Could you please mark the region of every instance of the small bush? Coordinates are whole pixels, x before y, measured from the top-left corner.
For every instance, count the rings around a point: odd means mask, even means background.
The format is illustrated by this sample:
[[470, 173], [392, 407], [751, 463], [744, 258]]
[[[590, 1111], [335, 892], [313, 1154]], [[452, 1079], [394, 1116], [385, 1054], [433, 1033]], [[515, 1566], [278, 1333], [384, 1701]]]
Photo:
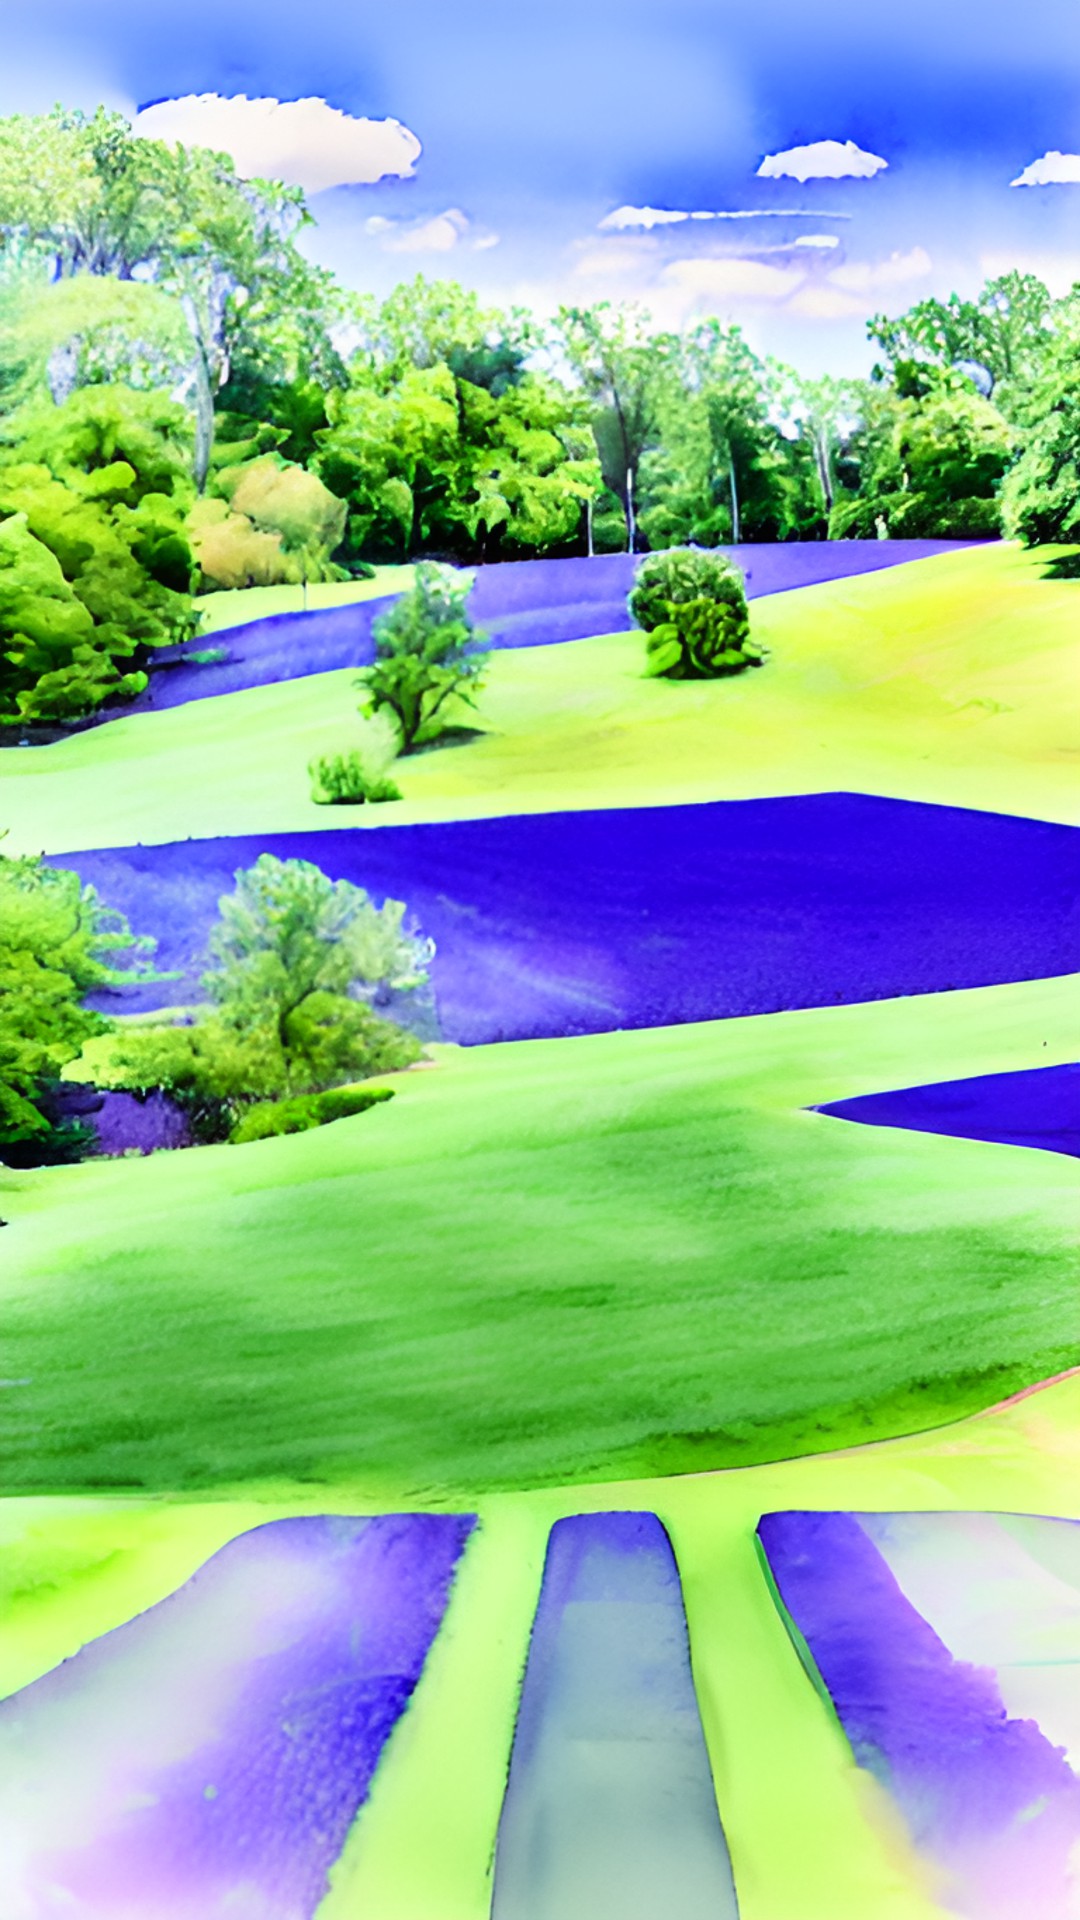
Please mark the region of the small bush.
[[347, 749], [313, 759], [308, 766], [312, 799], [317, 804], [360, 804], [397, 800], [403, 796], [388, 772], [397, 755], [399, 740], [396, 727], [386, 711], [382, 709], [363, 723], [356, 743]]
[[648, 556], [638, 568], [628, 604], [632, 616], [646, 633], [647, 674], [681, 679], [722, 677], [763, 663], [766, 650], [749, 638], [749, 617], [742, 571], [723, 555], [710, 550], [677, 548]]
[[394, 715], [403, 754], [445, 733], [454, 701], [474, 705], [487, 662], [488, 644], [475, 629], [465, 607], [472, 578], [435, 562], [421, 562], [416, 568], [414, 586], [373, 622], [376, 660], [357, 677], [367, 699], [361, 711], [369, 717], [382, 710]]
[[263, 1139], [309, 1130], [362, 1112], [393, 1097], [393, 1089], [342, 1087], [315, 1094], [277, 1101], [263, 1102], [249, 1108], [230, 1131], [229, 1143], [244, 1144]]

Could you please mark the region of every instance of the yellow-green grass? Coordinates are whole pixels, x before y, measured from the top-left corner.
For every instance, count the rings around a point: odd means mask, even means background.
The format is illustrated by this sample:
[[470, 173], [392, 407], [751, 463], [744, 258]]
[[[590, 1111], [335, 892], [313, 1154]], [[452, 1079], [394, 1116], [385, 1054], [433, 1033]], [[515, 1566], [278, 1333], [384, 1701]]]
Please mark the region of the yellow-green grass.
[[[944, 1430], [842, 1453], [718, 1474], [482, 1495], [472, 1503], [482, 1522], [463, 1562], [448, 1614], [410, 1708], [394, 1735], [319, 1913], [325, 1920], [489, 1920], [492, 1855], [519, 1687], [549, 1526], [563, 1514], [611, 1507], [657, 1511], [672, 1534], [682, 1573], [695, 1676], [718, 1797], [737, 1875], [742, 1920], [947, 1920], [892, 1810], [870, 1776], [856, 1768], [844, 1737], [806, 1677], [772, 1603], [753, 1550], [752, 1532], [761, 1512], [789, 1507], [936, 1510], [992, 1509], [1080, 1517], [1080, 1379], [1073, 1378]], [[251, 1525], [301, 1512], [365, 1513], [384, 1506], [366, 1482], [342, 1480], [325, 1489], [299, 1485], [229, 1490], [217, 1499], [9, 1500], [0, 1503], [5, 1632], [0, 1642], [0, 1694], [26, 1685], [99, 1635], [169, 1594], [221, 1545]]]
[[311, 756], [349, 743], [357, 697], [347, 670], [131, 716], [53, 746], [0, 752], [0, 823], [10, 827], [9, 851], [53, 851], [172, 839], [568, 809], [676, 803], [829, 790], [854, 790], [1066, 821], [1080, 822], [1080, 765], [1076, 689], [1080, 681], [1080, 582], [1043, 580], [1044, 558], [1005, 546], [970, 550], [764, 599], [753, 604], [754, 631], [775, 650], [765, 670], [710, 684], [644, 679], [640, 638], [620, 635], [495, 655], [479, 712], [485, 738], [408, 758], [394, 769], [404, 800], [358, 810], [315, 806], [305, 770]]
[[4, 1374], [2, 1443], [8, 1489], [202, 1486], [262, 1477], [331, 1479], [364, 1472], [389, 1495], [534, 1485], [750, 1463], [917, 1429], [965, 1413], [1070, 1364], [1080, 1348], [1077, 1163], [1063, 1155], [852, 1124], [801, 1109], [874, 1089], [1075, 1059], [1076, 980], [1057, 980], [699, 1025], [461, 1050], [438, 1049], [435, 1066], [398, 1075], [392, 1103], [311, 1133], [262, 1142], [2, 1175]]
[[310, 583], [305, 590], [302, 583], [211, 592], [197, 597], [194, 605], [203, 616], [201, 635], [214, 633], [276, 614], [329, 608], [402, 592], [411, 584], [414, 569], [410, 566], [379, 566], [371, 579]]

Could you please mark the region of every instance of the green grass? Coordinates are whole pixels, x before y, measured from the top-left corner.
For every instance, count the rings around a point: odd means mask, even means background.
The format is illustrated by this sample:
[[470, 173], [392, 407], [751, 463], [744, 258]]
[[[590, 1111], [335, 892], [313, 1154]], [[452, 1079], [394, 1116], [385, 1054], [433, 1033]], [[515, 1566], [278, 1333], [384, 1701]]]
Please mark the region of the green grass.
[[797, 1109], [859, 1090], [1074, 1057], [1068, 1018], [1075, 982], [1049, 982], [723, 1023], [439, 1053], [437, 1067], [400, 1076], [392, 1104], [304, 1136], [3, 1176], [5, 1377], [24, 1383], [3, 1393], [5, 1483], [9, 1488], [186, 1487], [257, 1478], [365, 1476], [391, 1493], [682, 1471], [785, 1456], [931, 1425], [1070, 1364], [1080, 1335], [1075, 1275], [1076, 1165], [1060, 1156], [848, 1124]]
[[357, 697], [351, 671], [320, 675], [126, 718], [50, 747], [0, 752], [0, 825], [10, 827], [9, 851], [52, 851], [223, 834], [331, 829], [349, 820], [373, 828], [405, 821], [846, 789], [1080, 822], [1076, 727], [1080, 583], [1043, 581], [1044, 557], [998, 547], [972, 550], [765, 599], [753, 607], [754, 632], [775, 650], [765, 670], [714, 683], [674, 683], [643, 678], [641, 638], [627, 634], [496, 655], [480, 705], [483, 739], [406, 759], [394, 767], [403, 801], [350, 813], [313, 804], [305, 767], [312, 755], [348, 746]]
[[305, 592], [303, 585], [292, 584], [213, 592], [197, 597], [195, 604], [204, 617], [201, 633], [205, 635], [280, 613], [319, 609], [354, 603], [404, 591], [411, 582], [414, 569], [410, 566], [379, 566], [371, 579], [309, 584]]

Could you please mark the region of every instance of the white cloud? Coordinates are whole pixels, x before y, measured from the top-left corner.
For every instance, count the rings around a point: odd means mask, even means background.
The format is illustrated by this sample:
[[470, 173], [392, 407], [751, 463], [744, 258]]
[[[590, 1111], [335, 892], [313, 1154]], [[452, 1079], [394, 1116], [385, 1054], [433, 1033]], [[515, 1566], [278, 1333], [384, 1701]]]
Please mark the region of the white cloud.
[[932, 271], [932, 259], [920, 245], [904, 253], [894, 252], [886, 258], [875, 262], [850, 262], [833, 270], [829, 276], [830, 283], [851, 293], [866, 294], [901, 286], [924, 277]]
[[664, 270], [661, 279], [664, 284], [691, 299], [714, 301], [747, 301], [770, 304], [785, 300], [803, 283], [803, 269], [775, 266], [759, 260], [729, 257], [725, 258], [693, 258], [674, 261]]
[[789, 304], [788, 311], [807, 319], [827, 321], [866, 316], [866, 301], [821, 280], [807, 282], [797, 290]]
[[649, 207], [634, 207], [626, 205], [608, 214], [598, 223], [601, 230], [623, 231], [629, 229], [643, 229], [683, 222], [691, 216], [685, 211], [660, 209]]
[[889, 165], [885, 159], [861, 149], [852, 141], [823, 140], [765, 156], [757, 170], [758, 177], [772, 178], [789, 177], [804, 182], [809, 179], [870, 178]]
[[671, 210], [642, 207], [623, 206], [605, 216], [598, 224], [600, 231], [623, 231], [678, 224], [687, 221], [735, 221], [782, 218], [799, 219], [828, 217], [838, 219], [851, 219], [850, 213], [840, 212], [826, 214], [814, 209], [769, 208], [725, 210]]
[[830, 251], [836, 249], [840, 244], [837, 236], [829, 234], [810, 234], [799, 236], [793, 243], [796, 248], [824, 251]]
[[418, 137], [396, 119], [377, 120], [351, 117], [317, 96], [291, 101], [209, 93], [162, 101], [141, 110], [133, 120], [136, 133], [229, 153], [241, 176], [279, 179], [313, 194], [341, 185], [373, 183], [385, 177], [412, 178], [422, 148]]
[[1080, 154], [1066, 153], [1056, 150], [1051, 150], [1027, 166], [1010, 184], [1014, 187], [1032, 187], [1056, 184], [1080, 184]]
[[460, 208], [451, 208], [421, 221], [401, 222], [374, 216], [365, 223], [366, 231], [378, 237], [383, 251], [408, 254], [445, 253], [461, 247], [471, 251], [485, 251], [498, 244], [500, 236], [485, 228], [476, 226]]

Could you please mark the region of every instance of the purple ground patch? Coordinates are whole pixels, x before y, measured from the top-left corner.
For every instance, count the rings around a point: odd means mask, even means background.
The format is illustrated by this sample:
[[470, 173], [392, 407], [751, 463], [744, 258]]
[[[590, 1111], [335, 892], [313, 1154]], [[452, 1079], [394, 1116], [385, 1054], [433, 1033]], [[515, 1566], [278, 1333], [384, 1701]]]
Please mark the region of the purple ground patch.
[[[948, 1616], [960, 1639], [977, 1638], [986, 1652], [997, 1646], [1006, 1669], [1014, 1653], [1058, 1668], [1058, 1686], [1076, 1686], [1076, 1588], [1059, 1574], [1070, 1548], [1037, 1541], [1034, 1556], [970, 1538], [969, 1520], [1006, 1531], [1007, 1517], [785, 1512], [765, 1515], [757, 1532], [781, 1600], [813, 1676], [827, 1690], [858, 1762], [876, 1776], [899, 1806], [916, 1845], [939, 1871], [938, 1898], [972, 1920], [1065, 1920], [1076, 1911], [1074, 1865], [1080, 1834], [1080, 1782], [1059, 1745], [1031, 1717], [1010, 1715], [1002, 1696], [996, 1657], [976, 1664], [951, 1648], [912, 1602], [894, 1571], [889, 1543], [892, 1521], [901, 1522], [897, 1562]], [[1054, 1628], [1069, 1607], [1072, 1665], [1067, 1671]], [[1042, 1638], [1023, 1629], [1031, 1602], [1041, 1607]], [[1070, 1522], [1018, 1521], [1019, 1529], [1068, 1529]]]
[[401, 898], [437, 945], [432, 978], [443, 1035], [466, 1044], [666, 1024], [952, 989], [1067, 973], [1080, 966], [1080, 833], [1066, 826], [860, 795], [831, 794], [665, 808], [587, 812], [202, 841], [53, 856], [53, 864], [73, 867], [137, 927], [160, 938], [159, 963], [182, 970], [182, 980], [110, 995], [100, 1003], [123, 1012], [195, 1001], [209, 928], [236, 869], [253, 863], [261, 851], [308, 860], [383, 897]]
[[[371, 626], [375, 617], [391, 603], [387, 598], [332, 609], [280, 614], [207, 636], [196, 649], [225, 648], [229, 657], [220, 663], [167, 665], [133, 706], [137, 709], [171, 707], [195, 699], [366, 663], [372, 656]], [[630, 629], [625, 600], [640, 556], [621, 555], [530, 561], [479, 567], [470, 605], [473, 615], [498, 647], [535, 646]], [[727, 549], [744, 569], [750, 598], [896, 565], [965, 547], [966, 542], [877, 540], [746, 545]], [[156, 657], [163, 663], [183, 656], [166, 650]]]
[[463, 1516], [406, 1515], [363, 1519], [320, 1517], [277, 1521], [244, 1534], [217, 1553], [178, 1592], [0, 1704], [0, 1856], [4, 1865], [5, 1911], [34, 1916], [77, 1914], [91, 1920], [223, 1920], [309, 1920], [327, 1891], [327, 1875], [365, 1798], [385, 1742], [409, 1701], [444, 1612], [455, 1566], [474, 1522]]
[[737, 1920], [738, 1907], [691, 1675], [680, 1580], [668, 1536], [654, 1513], [609, 1512], [563, 1518], [552, 1529], [529, 1653], [497, 1845], [492, 1920], [727, 1920]]
[[982, 1076], [867, 1095], [823, 1105], [815, 1110], [851, 1121], [1042, 1149], [1080, 1157], [1080, 1063]]

